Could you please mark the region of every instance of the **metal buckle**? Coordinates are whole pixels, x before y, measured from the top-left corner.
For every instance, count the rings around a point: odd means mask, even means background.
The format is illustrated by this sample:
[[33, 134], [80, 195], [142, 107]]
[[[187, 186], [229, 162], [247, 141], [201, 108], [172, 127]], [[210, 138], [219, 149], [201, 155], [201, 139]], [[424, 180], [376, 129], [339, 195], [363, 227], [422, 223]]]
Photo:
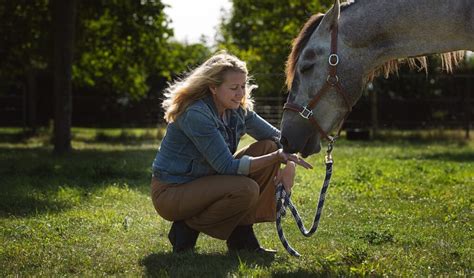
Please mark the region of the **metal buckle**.
[[311, 109], [310, 111], [307, 107], [303, 107], [303, 111], [299, 112], [299, 113], [303, 118], [308, 119], [313, 115], [313, 113]]
[[[329, 65], [333, 66], [337, 66], [339, 62], [339, 58], [337, 54], [330, 54], [328, 60]], [[331, 62], [332, 58], [336, 58], [336, 60], [333, 64], [332, 61]]]

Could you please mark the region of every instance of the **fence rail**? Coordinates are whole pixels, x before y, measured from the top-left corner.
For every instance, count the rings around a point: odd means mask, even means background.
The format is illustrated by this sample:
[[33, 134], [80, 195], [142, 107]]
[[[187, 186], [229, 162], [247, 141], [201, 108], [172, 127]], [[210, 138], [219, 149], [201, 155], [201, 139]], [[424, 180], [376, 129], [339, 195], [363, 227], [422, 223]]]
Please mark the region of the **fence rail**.
[[[345, 125], [346, 128], [396, 128], [400, 129], [433, 128], [445, 127], [450, 128], [461, 128], [469, 131], [472, 127], [471, 116], [474, 105], [473, 90], [474, 75], [453, 75], [443, 79], [442, 88], [430, 88], [426, 78], [400, 76], [413, 83], [414, 90], [431, 90], [427, 97], [405, 96], [399, 97], [396, 92], [389, 92], [382, 86], [377, 86], [370, 92], [365, 92], [354, 108]], [[73, 96], [73, 103], [72, 122], [74, 126], [114, 127], [139, 126], [151, 126], [162, 123], [163, 112], [160, 105], [161, 101], [159, 96], [150, 96], [140, 101], [129, 101], [125, 99], [118, 100], [117, 97], [91, 96]], [[50, 96], [41, 98], [41, 94], [36, 97], [34, 105], [36, 113], [32, 118], [29, 109], [32, 105], [28, 103], [26, 92], [20, 95], [10, 96], [0, 96], [0, 126], [29, 126], [33, 117], [35, 126], [47, 125], [52, 118], [53, 112], [53, 101]], [[274, 125], [278, 127], [283, 111], [283, 105], [286, 95], [275, 97], [255, 97], [255, 110], [264, 118]], [[417, 96], [422, 95], [418, 91]], [[453, 95], [448, 97], [442, 95]]]

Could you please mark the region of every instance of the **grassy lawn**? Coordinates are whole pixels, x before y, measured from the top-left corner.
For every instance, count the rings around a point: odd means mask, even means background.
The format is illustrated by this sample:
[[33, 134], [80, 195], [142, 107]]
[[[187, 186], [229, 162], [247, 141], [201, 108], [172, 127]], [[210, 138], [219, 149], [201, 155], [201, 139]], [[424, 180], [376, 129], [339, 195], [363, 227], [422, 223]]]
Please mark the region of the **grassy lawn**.
[[[17, 129], [0, 129], [0, 276], [166, 276], [206, 277], [211, 276], [373, 276], [473, 276], [474, 232], [474, 143], [465, 141], [429, 140], [388, 140], [369, 142], [353, 142], [342, 140], [335, 145], [333, 178], [318, 232], [312, 238], [304, 238], [288, 216], [284, 221], [285, 232], [291, 244], [302, 254], [302, 258], [293, 258], [285, 252], [279, 241], [273, 224], [256, 225], [256, 231], [262, 245], [280, 250], [275, 257], [256, 256], [250, 253], [228, 254], [224, 242], [200, 235], [196, 254], [173, 255], [166, 236], [171, 224], [156, 215], [149, 195], [150, 167], [163, 132], [153, 130], [108, 130], [74, 129], [73, 154], [62, 157], [52, 156], [48, 136], [44, 134], [31, 138], [22, 137]], [[293, 198], [308, 227], [313, 217], [324, 175], [323, 154], [309, 158], [316, 170], [299, 170]]]

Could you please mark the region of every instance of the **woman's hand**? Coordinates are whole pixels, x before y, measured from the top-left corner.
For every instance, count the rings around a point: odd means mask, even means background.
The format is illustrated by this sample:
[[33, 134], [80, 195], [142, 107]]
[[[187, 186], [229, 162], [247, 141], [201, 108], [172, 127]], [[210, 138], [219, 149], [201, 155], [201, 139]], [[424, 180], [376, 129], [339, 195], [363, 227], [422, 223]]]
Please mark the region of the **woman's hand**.
[[277, 175], [274, 179], [275, 185], [277, 185], [280, 183], [282, 183], [286, 192], [291, 194], [291, 190], [294, 184], [294, 179], [295, 175], [296, 163], [292, 161], [287, 161], [289, 162], [285, 165], [283, 169], [279, 169]]
[[311, 169], [313, 168], [312, 165], [307, 162], [295, 154], [291, 154], [283, 152], [282, 148], [277, 151], [277, 155], [281, 163], [286, 163], [289, 161], [291, 161], [305, 168], [306, 169]]

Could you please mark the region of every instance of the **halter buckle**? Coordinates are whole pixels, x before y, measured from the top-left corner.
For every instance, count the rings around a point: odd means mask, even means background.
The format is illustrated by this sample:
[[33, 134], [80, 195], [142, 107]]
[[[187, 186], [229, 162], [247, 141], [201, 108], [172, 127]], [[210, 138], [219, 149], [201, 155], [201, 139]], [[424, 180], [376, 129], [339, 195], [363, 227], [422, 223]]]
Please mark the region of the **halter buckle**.
[[301, 116], [306, 119], [309, 119], [313, 114], [312, 110], [308, 109], [307, 107], [303, 107], [303, 109], [300, 113], [299, 111], [300, 116]]

